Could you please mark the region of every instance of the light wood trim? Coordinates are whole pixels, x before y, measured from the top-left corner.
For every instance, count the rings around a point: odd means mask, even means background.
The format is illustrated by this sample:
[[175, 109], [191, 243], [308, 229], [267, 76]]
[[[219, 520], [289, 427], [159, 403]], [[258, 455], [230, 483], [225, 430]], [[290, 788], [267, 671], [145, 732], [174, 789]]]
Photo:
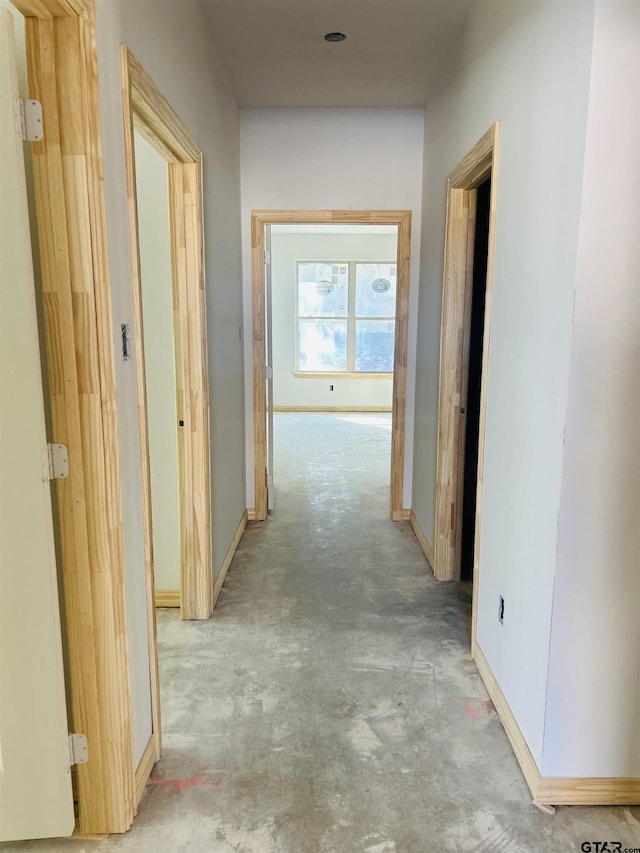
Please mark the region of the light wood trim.
[[312, 372], [305, 372], [293, 371], [292, 376], [297, 379], [319, 379], [324, 380], [328, 379], [335, 380], [345, 379], [350, 380], [365, 379], [363, 380], [381, 379], [392, 380], [394, 373], [369, 373], [347, 372], [334, 373]]
[[449, 176], [449, 182], [452, 188], [470, 189], [479, 186], [488, 176], [492, 169], [500, 123], [496, 122], [483, 136], [460, 162]]
[[134, 128], [168, 161], [170, 220], [171, 224], [172, 288], [177, 416], [185, 425], [178, 429], [182, 619], [207, 619], [213, 608], [209, 403], [204, 257], [202, 159], [199, 147], [176, 113], [128, 48], [121, 47], [121, 64], [125, 136], [134, 312], [139, 422], [142, 468], [145, 551], [150, 619], [155, 620], [155, 597], [153, 593], [153, 562], [146, 392], [144, 363], [142, 303], [139, 257], [135, 171]]
[[431, 569], [433, 569], [434, 561], [434, 556], [433, 549], [428, 540], [413, 510], [409, 510], [409, 521], [424, 554]]
[[45, 20], [55, 17], [73, 17], [85, 14], [92, 14], [93, 4], [90, 0], [12, 0], [12, 4], [26, 17], [35, 18]]
[[472, 656], [509, 740], [535, 803], [542, 806], [575, 805], [640, 805], [640, 778], [627, 778], [571, 777], [562, 778], [542, 777], [509, 705], [479, 645], [476, 643], [472, 652]]
[[136, 130], [155, 148], [160, 151], [168, 162], [198, 162], [201, 155], [200, 147], [169, 103], [142, 66], [128, 48], [123, 45], [121, 49], [125, 59], [131, 91], [131, 100]]
[[[482, 365], [483, 377], [487, 377], [493, 276], [500, 124], [496, 123], [480, 140], [452, 173], [448, 181], [441, 331], [435, 533], [433, 574], [440, 580], [458, 580], [460, 576], [460, 558], [462, 527], [462, 499], [466, 424], [460, 409], [466, 408], [467, 382], [476, 207], [476, 188], [491, 174], [492, 180]], [[486, 411], [486, 381], [482, 382], [481, 394], [475, 542], [474, 547], [474, 577], [477, 571], [480, 538]]]
[[604, 805], [615, 806], [640, 804], [640, 778], [635, 777], [625, 778], [574, 777], [562, 778], [542, 777], [539, 781], [534, 799], [535, 803], [541, 805], [576, 805], [589, 806]]
[[161, 754], [161, 711], [157, 643], [157, 628], [155, 610], [156, 599], [151, 508], [151, 482], [150, 478], [146, 380], [142, 331], [142, 299], [136, 177], [135, 172], [135, 149], [133, 127], [133, 111], [130, 85], [126, 66], [127, 55], [121, 50], [121, 71], [126, 174], [133, 310], [134, 343], [136, 356], [134, 360], [137, 385], [138, 433], [140, 451], [143, 546], [145, 571], [147, 634], [150, 668], [150, 684], [152, 715], [152, 730], [157, 754]]
[[300, 224], [329, 223], [378, 224], [392, 224], [398, 226], [397, 247], [397, 279], [395, 348], [394, 355], [390, 492], [390, 517], [397, 522], [403, 520], [403, 498], [408, 320], [410, 281], [410, 248], [411, 212], [395, 210], [382, 211], [332, 210], [262, 210], [251, 212], [251, 254], [253, 341], [253, 395], [254, 441], [255, 509], [257, 521], [267, 517], [266, 455], [266, 417], [265, 318], [264, 225], [277, 223]]
[[[21, 9], [44, 17], [26, 17], [26, 38], [31, 95], [42, 102], [46, 139], [32, 145], [41, 263], [47, 365], [53, 440], [69, 446], [70, 477], [56, 482], [59, 534], [71, 725], [88, 736], [89, 762], [76, 768], [79, 830], [86, 834], [126, 831], [132, 822], [135, 806], [130, 684], [125, 603], [115, 373], [102, 173], [102, 160], [93, 2], [79, 5], [43, 0], [34, 7], [23, 3]], [[82, 15], [71, 14], [78, 8], [86, 9]], [[63, 10], [68, 17], [56, 17]]]
[[472, 656], [510, 742], [525, 779], [535, 800], [540, 777], [539, 770], [507, 701], [479, 645], [477, 643], [472, 651]]
[[179, 589], [175, 590], [160, 590], [156, 589], [154, 601], [156, 608], [179, 608], [181, 604], [181, 594]]
[[158, 761], [160, 754], [157, 748], [157, 739], [152, 735], [136, 769], [135, 774], [135, 802], [136, 810], [145, 792], [147, 781], [156, 762]]
[[256, 513], [254, 508], [248, 508], [247, 511], [247, 520], [250, 521], [255, 521], [256, 519]]
[[208, 374], [206, 342], [206, 315], [204, 287], [201, 180], [201, 166], [199, 162], [192, 164], [169, 164], [169, 184], [172, 245], [174, 332], [176, 376], [177, 416], [185, 425], [178, 429], [178, 445], [181, 522], [181, 619], [208, 619], [213, 607], [212, 570]]
[[489, 231], [484, 318], [484, 338], [482, 358], [481, 376], [486, 377], [481, 386], [479, 421], [480, 425], [478, 440], [478, 471], [476, 493], [475, 532], [473, 566], [472, 618], [472, 648], [477, 640], [479, 572], [481, 543], [485, 448], [486, 444], [487, 383], [490, 353], [494, 271], [495, 265], [495, 236], [498, 200], [500, 139], [501, 126], [498, 121], [494, 126], [494, 138], [492, 154], [489, 223]]
[[234, 556], [247, 524], [248, 518], [248, 512], [246, 509], [241, 518], [233, 538], [228, 549], [219, 572], [216, 578], [213, 589], [213, 598], [214, 608], [217, 601]]
[[347, 405], [345, 406], [274, 406], [274, 412], [311, 412], [358, 413], [392, 413], [392, 407], [372, 406], [361, 406]]
[[411, 515], [411, 510], [405, 507], [402, 511], [402, 520], [408, 522], [410, 521]]

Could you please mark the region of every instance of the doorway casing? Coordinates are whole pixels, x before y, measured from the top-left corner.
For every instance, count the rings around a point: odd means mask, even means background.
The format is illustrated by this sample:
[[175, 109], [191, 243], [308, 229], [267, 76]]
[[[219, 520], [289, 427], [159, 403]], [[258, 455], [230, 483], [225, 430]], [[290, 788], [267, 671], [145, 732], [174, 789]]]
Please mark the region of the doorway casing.
[[95, 0], [12, 0], [16, 8], [24, 15], [30, 95], [42, 103], [45, 137], [32, 146], [40, 257], [49, 407], [53, 442], [67, 445], [70, 470], [69, 478], [56, 481], [56, 505], [54, 522], [58, 535], [71, 730], [87, 735], [90, 760], [75, 769], [79, 832], [94, 834], [126, 831], [134, 818], [138, 785], [132, 755], [132, 714], [125, 599], [118, 431], [110, 287], [107, 250], [95, 35]]
[[299, 210], [257, 210], [251, 214], [251, 254], [253, 341], [253, 396], [254, 442], [255, 504], [250, 517], [261, 520], [267, 517], [267, 438], [266, 349], [265, 261], [265, 226], [276, 224], [335, 224], [396, 225], [398, 230], [397, 241], [397, 284], [394, 357], [391, 456], [390, 516], [395, 522], [408, 518], [403, 505], [408, 313], [409, 309], [411, 211]]
[[177, 419], [180, 519], [180, 609], [182, 619], [206, 619], [211, 615], [213, 604], [209, 408], [203, 232], [202, 155], [200, 148], [180, 119], [128, 48], [123, 45], [121, 51], [125, 145], [133, 294], [143, 512], [145, 563], [151, 644], [155, 648], [155, 603], [149, 458], [148, 419], [143, 338], [144, 333], [135, 159], [134, 131], [139, 132], [168, 163], [172, 284], [173, 326]]
[[486, 287], [482, 359], [476, 495], [475, 532], [473, 551], [473, 601], [472, 648], [476, 643], [478, 570], [480, 549], [486, 410], [487, 399], [486, 384], [489, 354], [499, 156], [500, 123], [496, 121], [448, 177], [441, 334], [434, 559], [434, 574], [438, 580], [460, 580], [462, 517], [462, 498], [465, 446], [465, 418], [468, 372], [477, 187], [491, 176]]

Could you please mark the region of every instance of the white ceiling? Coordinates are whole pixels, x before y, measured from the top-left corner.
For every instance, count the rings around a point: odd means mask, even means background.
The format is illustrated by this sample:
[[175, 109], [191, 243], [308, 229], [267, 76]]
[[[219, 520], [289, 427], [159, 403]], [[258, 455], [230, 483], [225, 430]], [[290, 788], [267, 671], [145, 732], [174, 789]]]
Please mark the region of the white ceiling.
[[[423, 106], [445, 66], [456, 38], [463, 27], [473, 0], [201, 0], [211, 19], [213, 41], [217, 46], [238, 102], [242, 106], [294, 107], [367, 106]], [[345, 32], [348, 40], [335, 44], [325, 43], [323, 35], [333, 31]]]

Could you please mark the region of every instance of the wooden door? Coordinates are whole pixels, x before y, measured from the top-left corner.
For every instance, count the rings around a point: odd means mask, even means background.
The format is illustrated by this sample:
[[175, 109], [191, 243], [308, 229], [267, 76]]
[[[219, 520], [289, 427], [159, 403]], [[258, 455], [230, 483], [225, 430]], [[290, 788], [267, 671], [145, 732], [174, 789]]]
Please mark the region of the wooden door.
[[44, 408], [24, 168], [17, 95], [17, 81], [11, 12], [0, 8], [0, 397], [0, 412], [0, 841], [71, 835], [75, 824], [68, 752], [68, 733], [56, 568], [53, 538], [50, 486], [46, 476]]

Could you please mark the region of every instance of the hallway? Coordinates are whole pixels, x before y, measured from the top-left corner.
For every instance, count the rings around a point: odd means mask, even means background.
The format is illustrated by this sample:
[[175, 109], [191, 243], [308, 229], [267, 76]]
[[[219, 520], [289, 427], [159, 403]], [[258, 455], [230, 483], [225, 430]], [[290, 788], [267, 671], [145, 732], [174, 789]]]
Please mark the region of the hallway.
[[269, 521], [250, 524], [235, 557], [212, 620], [181, 623], [175, 610], [158, 611], [164, 746], [131, 831], [103, 840], [44, 841], [0, 846], [6, 851], [209, 853], [252, 850], [256, 853], [419, 853], [435, 851], [501, 853], [579, 850], [582, 841], [607, 838], [640, 845], [639, 809], [561, 808], [552, 818], [534, 808], [515, 758], [469, 655], [470, 592], [464, 585], [436, 583], [408, 523], [394, 524], [387, 518], [390, 414], [276, 414], [276, 511]]

